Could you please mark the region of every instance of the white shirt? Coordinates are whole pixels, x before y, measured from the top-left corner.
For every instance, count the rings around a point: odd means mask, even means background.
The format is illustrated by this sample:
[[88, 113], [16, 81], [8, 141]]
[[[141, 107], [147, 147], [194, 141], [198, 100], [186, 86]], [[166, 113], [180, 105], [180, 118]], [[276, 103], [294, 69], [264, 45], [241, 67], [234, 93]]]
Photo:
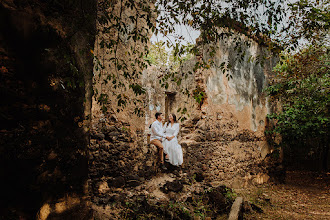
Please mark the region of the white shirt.
[[151, 132], [150, 141], [156, 139], [157, 139], [161, 141], [166, 137], [162, 123], [157, 120], [153, 122], [151, 128]]

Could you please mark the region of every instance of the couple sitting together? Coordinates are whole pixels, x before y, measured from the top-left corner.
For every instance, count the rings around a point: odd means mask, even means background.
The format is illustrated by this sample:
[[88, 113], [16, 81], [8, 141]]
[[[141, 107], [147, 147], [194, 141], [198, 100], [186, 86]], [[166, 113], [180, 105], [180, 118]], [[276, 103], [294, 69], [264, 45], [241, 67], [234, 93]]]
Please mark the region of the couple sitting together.
[[176, 120], [176, 116], [173, 114], [169, 114], [169, 121], [162, 125], [163, 117], [162, 113], [157, 112], [155, 115], [156, 119], [151, 126], [151, 130], [150, 143], [158, 147], [161, 166], [162, 169], [166, 170], [166, 167], [164, 165], [164, 157], [163, 153], [165, 153], [165, 160], [171, 164], [177, 166], [181, 165], [183, 162], [183, 155], [181, 146], [178, 143], [177, 135], [178, 135], [180, 127]]

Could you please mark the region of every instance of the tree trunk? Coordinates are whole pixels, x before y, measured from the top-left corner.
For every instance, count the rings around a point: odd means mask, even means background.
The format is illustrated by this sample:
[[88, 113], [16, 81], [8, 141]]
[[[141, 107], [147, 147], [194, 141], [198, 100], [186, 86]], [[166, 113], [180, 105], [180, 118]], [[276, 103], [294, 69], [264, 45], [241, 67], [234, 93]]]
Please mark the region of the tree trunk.
[[328, 166], [329, 154], [330, 153], [329, 150], [329, 146], [328, 137], [326, 137], [325, 140], [323, 148], [322, 163], [322, 168], [325, 172], [326, 171], [328, 170]]

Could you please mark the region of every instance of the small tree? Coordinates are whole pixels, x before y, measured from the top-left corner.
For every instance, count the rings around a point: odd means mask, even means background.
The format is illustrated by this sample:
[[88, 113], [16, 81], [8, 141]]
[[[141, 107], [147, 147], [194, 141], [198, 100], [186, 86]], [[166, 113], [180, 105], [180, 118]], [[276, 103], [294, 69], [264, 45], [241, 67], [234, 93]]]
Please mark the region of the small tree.
[[165, 42], [161, 41], [160, 41], [153, 43], [149, 48], [149, 50], [146, 59], [151, 64], [156, 66], [160, 66], [164, 67], [167, 66], [169, 55], [170, 54], [166, 51]]
[[193, 44], [188, 44], [187, 46], [179, 48], [181, 48], [180, 52], [178, 47], [170, 50], [166, 50], [165, 43], [166, 42], [161, 41], [157, 41], [159, 42], [152, 43], [149, 48], [148, 55], [147, 53], [146, 60], [151, 64], [160, 67], [168, 67], [171, 71], [176, 71], [184, 61], [190, 60], [193, 56], [194, 55], [190, 52], [194, 46]]
[[330, 77], [329, 79], [330, 69], [330, 52], [329, 48], [321, 47], [314, 47], [312, 46], [294, 55], [282, 55], [280, 63], [274, 68], [276, 75], [267, 90], [272, 99], [280, 101], [282, 105], [282, 111], [268, 115], [269, 119], [274, 120], [275, 126], [267, 132], [276, 133], [282, 135], [282, 146], [285, 149], [291, 148], [297, 150], [303, 150], [311, 156], [312, 154], [316, 159], [322, 158], [322, 165], [325, 170], [327, 165], [329, 146], [328, 137], [329, 125]]

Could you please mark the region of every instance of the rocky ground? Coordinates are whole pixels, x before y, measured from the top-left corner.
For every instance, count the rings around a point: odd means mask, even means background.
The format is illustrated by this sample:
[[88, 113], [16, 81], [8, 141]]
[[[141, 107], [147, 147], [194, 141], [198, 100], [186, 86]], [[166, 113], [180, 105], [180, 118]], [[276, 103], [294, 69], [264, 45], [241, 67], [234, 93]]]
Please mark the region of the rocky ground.
[[125, 187], [119, 188], [109, 187], [106, 182], [99, 186], [99, 192], [104, 195], [104, 198], [111, 198], [108, 200], [93, 204], [94, 214], [94, 219], [216, 219], [226, 219], [235, 196], [234, 192], [229, 188], [223, 185], [214, 187], [193, 176], [189, 176], [184, 170], [168, 166], [169, 170], [165, 173], [161, 173], [148, 180], [143, 181], [140, 186], [132, 187]]
[[236, 196], [242, 196], [245, 200], [243, 207], [245, 219], [330, 219], [330, 189], [329, 187], [330, 173], [315, 173], [309, 172], [287, 171], [286, 176], [285, 183], [270, 183], [259, 185], [250, 185], [247, 187], [233, 190], [223, 185], [215, 187], [205, 182], [189, 176], [185, 171], [171, 168], [168, 172], [159, 174], [149, 180], [145, 180], [141, 185], [134, 187], [130, 187], [116, 188], [110, 187], [105, 183], [99, 187], [99, 192], [106, 197], [110, 195], [112, 201], [107, 201], [102, 204], [93, 204], [94, 214], [94, 219], [227, 219], [229, 210], [232, 203]]

